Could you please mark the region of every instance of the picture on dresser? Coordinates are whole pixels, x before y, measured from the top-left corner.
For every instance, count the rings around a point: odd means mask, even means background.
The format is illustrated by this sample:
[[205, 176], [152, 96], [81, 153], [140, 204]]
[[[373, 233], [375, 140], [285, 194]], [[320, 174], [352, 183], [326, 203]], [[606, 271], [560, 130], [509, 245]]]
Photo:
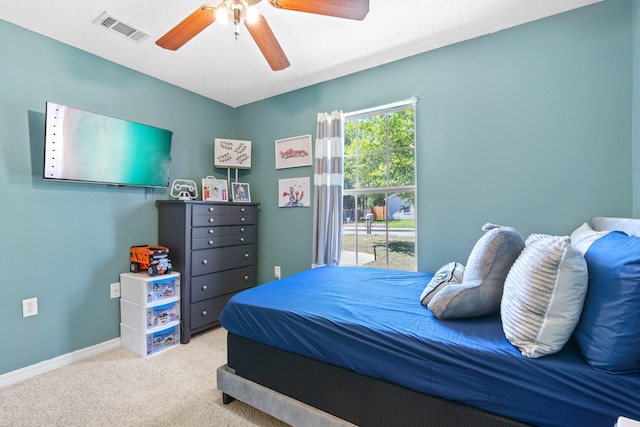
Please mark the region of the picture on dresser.
[[251, 202], [249, 183], [232, 183], [232, 188], [233, 202]]
[[309, 207], [310, 205], [309, 199], [310, 195], [309, 189], [310, 183], [310, 177], [301, 177], [295, 178], [280, 179], [279, 182], [278, 207]]
[[202, 179], [202, 201], [215, 201], [228, 202], [228, 192], [227, 181], [218, 179], [212, 176], [208, 176]]

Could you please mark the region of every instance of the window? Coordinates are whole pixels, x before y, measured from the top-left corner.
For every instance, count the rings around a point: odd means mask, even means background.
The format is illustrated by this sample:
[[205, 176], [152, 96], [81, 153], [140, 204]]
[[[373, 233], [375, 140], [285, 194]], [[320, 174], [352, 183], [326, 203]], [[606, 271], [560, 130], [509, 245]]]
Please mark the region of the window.
[[416, 271], [416, 216], [415, 207], [416, 185], [415, 126], [415, 98], [392, 105], [355, 113], [345, 114], [344, 133], [344, 179], [343, 202], [343, 229], [341, 265], [358, 265]]

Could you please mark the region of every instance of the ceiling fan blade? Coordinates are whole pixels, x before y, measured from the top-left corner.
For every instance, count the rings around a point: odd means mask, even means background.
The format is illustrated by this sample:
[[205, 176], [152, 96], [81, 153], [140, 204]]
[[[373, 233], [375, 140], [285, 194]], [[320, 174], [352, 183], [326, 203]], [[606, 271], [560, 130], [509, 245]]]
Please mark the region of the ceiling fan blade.
[[304, 12], [342, 18], [357, 20], [363, 20], [368, 13], [369, 9], [369, 0], [268, 0], [271, 5], [277, 8], [288, 10]]
[[203, 30], [214, 22], [216, 18], [215, 13], [217, 6], [213, 4], [205, 4], [188, 16], [182, 21], [156, 41], [157, 45], [163, 48], [171, 50], [177, 50]]
[[290, 64], [285, 54], [267, 22], [261, 14], [257, 14], [257, 19], [254, 23], [249, 23], [245, 19], [245, 25], [254, 40], [273, 71], [277, 71], [282, 70], [290, 66]]

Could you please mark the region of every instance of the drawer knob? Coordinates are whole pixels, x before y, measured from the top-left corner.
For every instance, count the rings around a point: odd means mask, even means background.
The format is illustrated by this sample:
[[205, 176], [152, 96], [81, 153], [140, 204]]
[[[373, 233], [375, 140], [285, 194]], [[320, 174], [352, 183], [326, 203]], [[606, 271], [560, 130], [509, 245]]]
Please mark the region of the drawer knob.
[[248, 281], [249, 279], [249, 275], [245, 275], [244, 278], [245, 281]]
[[240, 230], [241, 233], [244, 233], [245, 232], [245, 228], [243, 227], [241, 227]]
[[209, 245], [213, 245], [214, 244], [213, 240], [209, 240], [208, 243]]
[[202, 313], [203, 318], [205, 315], [206, 317], [208, 313], [205, 309]]
[[213, 212], [214, 211], [214, 207], [210, 207], [208, 208], [209, 212]]
[[202, 261], [203, 266], [204, 265], [207, 265], [208, 263], [208, 262], [206, 259]]
[[245, 208], [243, 207], [239, 210], [244, 213], [245, 212]]
[[214, 218], [209, 218], [208, 222], [210, 223], [214, 223]]
[[213, 229], [209, 229], [208, 232], [210, 234], [214, 234], [214, 230]]
[[244, 236], [243, 238], [242, 236], [240, 239], [241, 242], [244, 242], [245, 240]]
[[244, 256], [247, 260], [249, 258], [249, 254], [247, 253], [245, 253]]
[[203, 285], [201, 289], [204, 291], [206, 291], [208, 289], [207, 285]]
[[241, 222], [245, 222], [245, 218], [243, 216], [240, 220]]

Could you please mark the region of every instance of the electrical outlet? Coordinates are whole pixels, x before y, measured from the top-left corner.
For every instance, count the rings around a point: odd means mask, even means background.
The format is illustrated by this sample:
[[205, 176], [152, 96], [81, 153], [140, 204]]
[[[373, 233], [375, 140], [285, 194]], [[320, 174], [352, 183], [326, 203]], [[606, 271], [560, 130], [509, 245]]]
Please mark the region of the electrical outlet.
[[280, 279], [281, 277], [281, 267], [279, 266], [274, 266], [274, 275], [276, 279]]
[[110, 296], [112, 299], [115, 298], [119, 298], [120, 296], [120, 283], [118, 282], [114, 283], [111, 283], [110, 286]]
[[28, 317], [33, 316], [38, 314], [38, 311], [37, 298], [32, 298], [28, 299], [22, 300], [22, 307], [23, 317]]

